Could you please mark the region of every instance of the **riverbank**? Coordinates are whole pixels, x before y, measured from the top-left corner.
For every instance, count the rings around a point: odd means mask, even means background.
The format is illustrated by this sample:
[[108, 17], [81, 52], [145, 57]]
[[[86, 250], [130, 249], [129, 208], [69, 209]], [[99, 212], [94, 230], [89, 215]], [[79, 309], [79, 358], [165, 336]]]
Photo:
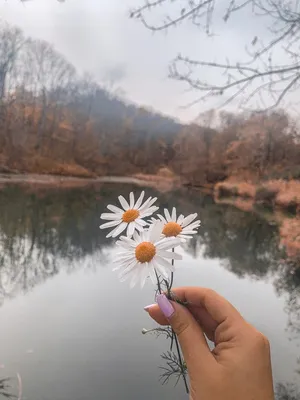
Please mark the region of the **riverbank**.
[[300, 181], [296, 180], [285, 181], [283, 180], [272, 180], [256, 184], [247, 182], [231, 181], [226, 181], [217, 183], [214, 188], [214, 193], [216, 198], [228, 197], [238, 197], [246, 199], [252, 199], [254, 203], [265, 205], [272, 208], [280, 208], [293, 215], [300, 214]]
[[[294, 260], [298, 260], [300, 265], [300, 182], [296, 181], [285, 182], [281, 181], [271, 181], [256, 185], [244, 182], [225, 181], [217, 184], [209, 190], [209, 194], [213, 195], [216, 203], [221, 203], [230, 204], [246, 212], [255, 212], [261, 215], [271, 223], [278, 225], [281, 240], [281, 244], [286, 250], [287, 256]], [[0, 174], [0, 188], [10, 185], [21, 185], [33, 190], [45, 188], [53, 188], [64, 189], [97, 186], [106, 183], [132, 184], [143, 187], [152, 187], [161, 192], [167, 192], [182, 186], [179, 178], [170, 173], [168, 169], [164, 169], [157, 175], [151, 175], [139, 174], [132, 176], [125, 177], [119, 176], [111, 176], [92, 178], [83, 178], [53, 175], [33, 174]], [[202, 188], [198, 188], [203, 192], [208, 192]]]
[[245, 211], [258, 213], [268, 219], [270, 223], [274, 223], [278, 225], [281, 242], [281, 246], [285, 248], [288, 257], [300, 265], [300, 182], [293, 180], [289, 181], [273, 180], [254, 185], [253, 183], [229, 181], [222, 182], [217, 184], [214, 189], [215, 202], [230, 204]]
[[24, 185], [36, 188], [69, 188], [82, 187], [107, 183], [117, 183], [132, 184], [145, 187], [154, 187], [160, 191], [168, 191], [179, 185], [179, 181], [173, 178], [159, 175], [146, 175], [140, 174], [132, 176], [107, 176], [92, 178], [88, 178], [67, 176], [63, 176], [44, 174], [14, 174], [0, 173], [0, 189], [8, 185]]
[[63, 188], [80, 187], [90, 185], [105, 183], [126, 183], [139, 185], [144, 187], [145, 183], [143, 180], [133, 177], [107, 177], [87, 178], [71, 177], [67, 176], [63, 177], [55, 175], [29, 174], [13, 174], [15, 175], [8, 174], [0, 174], [0, 187], [2, 187], [11, 184], [23, 184], [31, 186], [40, 187], [56, 187]]

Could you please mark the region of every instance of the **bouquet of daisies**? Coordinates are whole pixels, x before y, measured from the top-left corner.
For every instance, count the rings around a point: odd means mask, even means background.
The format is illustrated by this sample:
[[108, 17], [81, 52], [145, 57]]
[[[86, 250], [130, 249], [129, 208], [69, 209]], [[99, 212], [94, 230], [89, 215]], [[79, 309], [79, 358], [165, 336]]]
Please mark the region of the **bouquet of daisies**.
[[[144, 201], [145, 192], [143, 191], [137, 199], [131, 191], [128, 202], [122, 195], [118, 197], [121, 206], [110, 205], [106, 206], [111, 213], [103, 213], [100, 218], [108, 222], [100, 225], [100, 229], [112, 228], [107, 237], [115, 238], [123, 234], [116, 243], [120, 249], [115, 259], [116, 265], [115, 270], [119, 271], [119, 277], [121, 281], [130, 280], [130, 286], [134, 287], [139, 282], [142, 288], [149, 277], [157, 289], [156, 294], [165, 293], [170, 300], [177, 301], [172, 292], [172, 288], [175, 269], [173, 260], [181, 260], [182, 256], [174, 252], [176, 248], [188, 240], [196, 233], [200, 223], [196, 213], [185, 217], [181, 215], [177, 216], [175, 207], [170, 213], [166, 208], [163, 215], [159, 214], [154, 215], [159, 209], [155, 204], [157, 198], [150, 197]], [[143, 330], [143, 333], [154, 332], [158, 334], [165, 334], [171, 341], [170, 351], [163, 355], [169, 368], [166, 368], [162, 376], [165, 383], [172, 374], [176, 374], [178, 378], [182, 377], [188, 393], [188, 388], [186, 380], [186, 367], [182, 357], [176, 335], [170, 328], [158, 328], [150, 330]], [[174, 342], [176, 347], [177, 355], [172, 352]]]

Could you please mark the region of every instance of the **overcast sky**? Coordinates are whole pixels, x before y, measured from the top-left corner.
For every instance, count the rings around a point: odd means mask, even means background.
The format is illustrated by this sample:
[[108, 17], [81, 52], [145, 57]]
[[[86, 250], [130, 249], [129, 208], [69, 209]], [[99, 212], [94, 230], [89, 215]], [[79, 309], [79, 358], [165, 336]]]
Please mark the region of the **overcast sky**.
[[[179, 53], [204, 59], [224, 61], [227, 57], [232, 60], [237, 60], [244, 51], [245, 43], [250, 43], [255, 34], [261, 34], [264, 22], [255, 20], [255, 25], [249, 13], [242, 12], [229, 24], [224, 24], [220, 14], [216, 19], [216, 36], [209, 39], [194, 26], [187, 23], [178, 28], [169, 30], [168, 34], [162, 33], [151, 33], [137, 21], [129, 18], [129, 9], [144, 2], [141, 0], [67, 0], [63, 3], [53, 0], [34, 0], [22, 3], [18, 0], [0, 0], [0, 16], [6, 21], [22, 28], [26, 35], [49, 41], [74, 64], [78, 71], [88, 71], [100, 82], [115, 76], [118, 80], [117, 85], [122, 87], [130, 100], [153, 108], [186, 121], [193, 119], [202, 111], [215, 105], [215, 100], [186, 109], [181, 108], [195, 98], [195, 93], [191, 93], [183, 83], [176, 82], [168, 78], [168, 63]], [[157, 10], [152, 16], [158, 20], [163, 10]], [[208, 78], [214, 77], [213, 71], [207, 70]]]

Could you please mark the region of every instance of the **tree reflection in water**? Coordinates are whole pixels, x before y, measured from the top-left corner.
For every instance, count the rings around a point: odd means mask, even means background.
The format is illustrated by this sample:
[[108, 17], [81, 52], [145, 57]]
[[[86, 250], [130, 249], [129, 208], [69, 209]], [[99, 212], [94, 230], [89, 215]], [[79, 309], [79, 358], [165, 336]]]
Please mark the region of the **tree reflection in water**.
[[[109, 203], [115, 204], [119, 194], [128, 195], [131, 190], [139, 191], [141, 189], [128, 185], [106, 184], [90, 189], [78, 189], [40, 190], [35, 192], [17, 187], [9, 187], [0, 191], [0, 300], [29, 290], [36, 285], [53, 276], [63, 269], [70, 272], [77, 268], [88, 268], [106, 264], [110, 242], [105, 240], [106, 232], [99, 230], [99, 217]], [[286, 311], [289, 317], [289, 324], [287, 328], [295, 339], [300, 332], [300, 274], [295, 267], [284, 261], [282, 252], [279, 250], [278, 229], [254, 213], [241, 211], [229, 205], [216, 204], [210, 196], [203, 195], [198, 192], [182, 190], [166, 193], [158, 193], [154, 190], [146, 188], [148, 196], [158, 196], [161, 209], [174, 205], [180, 213], [186, 214], [197, 211], [203, 224], [198, 234], [186, 245], [186, 250], [195, 257], [199, 254], [207, 258], [218, 258], [223, 266], [240, 277], [249, 277], [253, 279], [272, 279], [278, 295], [287, 294]], [[276, 389], [278, 400], [294, 400], [300, 397], [293, 386], [280, 384]], [[0, 394], [4, 391], [8, 382], [3, 379]]]
[[[81, 190], [63, 191], [50, 191], [34, 193], [27, 192], [17, 187], [11, 187], [0, 192], [0, 205], [1, 209], [0, 226], [0, 300], [14, 295], [20, 291], [27, 291], [47, 278], [57, 274], [61, 268], [71, 271], [74, 267], [74, 260], [78, 261], [75, 265], [85, 266], [92, 261], [94, 265], [105, 262], [105, 251], [110, 245], [104, 241], [105, 237], [104, 232], [100, 231], [98, 224], [101, 206], [97, 193]], [[94, 255], [92, 260], [87, 256]]]
[[0, 397], [8, 399], [17, 399], [17, 396], [12, 393], [13, 391], [11, 384], [11, 379], [9, 378], [0, 378]]
[[281, 384], [276, 385], [275, 395], [275, 399], [278, 400], [299, 400], [300, 396], [300, 394], [297, 389], [293, 384], [285, 384], [279, 383]]
[[[88, 261], [98, 265], [98, 261], [105, 262], [107, 250], [111, 243], [105, 240], [106, 233], [99, 229], [99, 215], [104, 211], [106, 204], [115, 203], [119, 194], [128, 195], [131, 190], [139, 191], [141, 189], [128, 185], [106, 184], [92, 189], [45, 189], [34, 192], [17, 187], [9, 187], [0, 191], [0, 296], [4, 298], [20, 291], [26, 291], [45, 279], [56, 274], [63, 268], [71, 271], [76, 265], [87, 266]], [[289, 269], [283, 261], [278, 245], [278, 228], [271, 225], [261, 217], [253, 213], [241, 211], [231, 206], [214, 203], [211, 197], [193, 191], [179, 190], [163, 194], [147, 188], [147, 195], [158, 196], [161, 209], [171, 204], [177, 207], [179, 212], [186, 214], [197, 211], [200, 216], [202, 224], [199, 234], [186, 244], [186, 250], [196, 257], [198, 253], [207, 258], [218, 258], [225, 267], [240, 277], [247, 276], [256, 279], [263, 279], [279, 273], [277, 280], [278, 293], [285, 291], [297, 297], [298, 283], [288, 274]]]

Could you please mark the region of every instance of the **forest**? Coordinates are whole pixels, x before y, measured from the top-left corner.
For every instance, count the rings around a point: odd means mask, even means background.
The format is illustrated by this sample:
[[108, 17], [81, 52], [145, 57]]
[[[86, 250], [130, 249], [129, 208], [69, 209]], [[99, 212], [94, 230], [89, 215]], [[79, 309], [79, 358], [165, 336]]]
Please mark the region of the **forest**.
[[[182, 185], [196, 187], [207, 187], [214, 189], [216, 197], [237, 196], [272, 206], [276, 205], [298, 215], [300, 207], [300, 132], [297, 120], [291, 118], [283, 109], [273, 109], [262, 112], [250, 112], [233, 113], [214, 109], [200, 113], [197, 122], [185, 125], [171, 118], [143, 107], [138, 106], [107, 91], [88, 74], [80, 75], [72, 64], [49, 43], [26, 37], [21, 30], [5, 23], [0, 24], [0, 173], [33, 173], [95, 178], [101, 176], [157, 176], [162, 170], [169, 179], [176, 178]], [[290, 237], [291, 233], [300, 230], [298, 220], [293, 224], [283, 225], [284, 235]], [[300, 231], [295, 242], [300, 247]]]
[[129, 175], [136, 173], [155, 174], [161, 167], [166, 166], [186, 183], [196, 185], [219, 182], [237, 174], [245, 179], [300, 178], [300, 134], [296, 125], [284, 111], [279, 110], [257, 114], [253, 113], [236, 114], [211, 110], [199, 115], [199, 123], [184, 125], [175, 120], [125, 101], [105, 90], [87, 74], [80, 76], [72, 65], [49, 43], [25, 37], [20, 29], [1, 23], [0, 30], [0, 167], [4, 171], [33, 172], [80, 176]]

